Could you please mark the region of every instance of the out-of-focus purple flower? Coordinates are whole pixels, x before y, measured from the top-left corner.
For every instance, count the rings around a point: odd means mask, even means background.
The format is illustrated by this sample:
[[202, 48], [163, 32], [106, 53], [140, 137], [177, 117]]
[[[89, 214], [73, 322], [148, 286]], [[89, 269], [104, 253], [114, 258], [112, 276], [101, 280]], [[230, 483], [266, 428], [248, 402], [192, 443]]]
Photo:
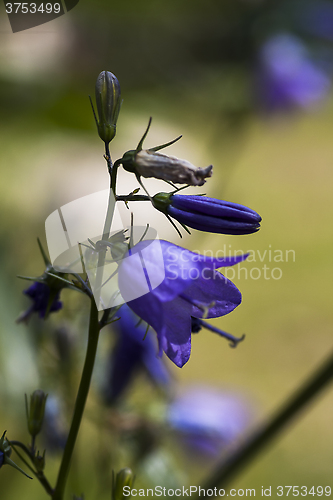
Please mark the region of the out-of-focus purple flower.
[[169, 408], [167, 419], [171, 427], [180, 435], [187, 446], [192, 450], [205, 455], [216, 456], [221, 452], [224, 446], [228, 445], [234, 441], [243, 433], [249, 422], [251, 412], [245, 401], [240, 397], [230, 392], [221, 392], [210, 387], [198, 386], [188, 390], [182, 395], [172, 402]]
[[4, 460], [4, 454], [1, 450], [0, 452], [0, 468], [2, 467]]
[[67, 439], [67, 435], [62, 424], [62, 414], [60, 406], [60, 402], [58, 398], [53, 395], [49, 395], [46, 403], [44, 421], [43, 430], [43, 434], [46, 444], [47, 451], [55, 452], [64, 449]]
[[255, 211], [245, 206], [204, 196], [192, 195], [182, 195], [166, 193], [159, 193], [153, 197], [153, 202], [155, 207], [185, 225], [198, 230], [214, 233], [239, 235], [250, 234], [259, 230], [261, 218]]
[[112, 403], [125, 391], [138, 371], [142, 369], [148, 373], [150, 379], [156, 384], [163, 387], [167, 386], [170, 380], [170, 375], [162, 360], [157, 355], [157, 344], [151, 331], [146, 334], [146, 329], [147, 325], [140, 320], [125, 303], [121, 308], [118, 314], [120, 319], [114, 323], [114, 327], [117, 331], [118, 335], [118, 340], [116, 346], [112, 351], [107, 370], [106, 383], [104, 390], [104, 397], [107, 403]]
[[307, 108], [315, 104], [326, 96], [330, 88], [330, 80], [328, 76], [320, 66], [312, 59], [303, 43], [296, 37], [289, 34], [279, 34], [267, 40], [260, 50], [259, 57], [259, 67], [257, 77], [257, 91], [258, 97], [263, 105], [269, 110], [283, 109], [295, 107]]
[[40, 318], [45, 318], [47, 312], [55, 312], [61, 309], [63, 304], [59, 299], [60, 295], [60, 292], [57, 292], [52, 299], [52, 302], [49, 306], [50, 294], [50, 290], [49, 286], [43, 283], [38, 282], [34, 282], [28, 289], [24, 290], [24, 294], [28, 296], [32, 299], [33, 303], [25, 312], [21, 314], [17, 321], [19, 323], [24, 321], [28, 321], [33, 313], [38, 313]]
[[312, 2], [306, 2], [297, 12], [297, 16], [298, 24], [308, 33], [317, 37], [324, 38], [331, 41], [333, 40], [333, 3], [323, 0], [315, 0]]
[[[194, 253], [188, 250], [163, 240], [147, 241], [138, 242], [129, 252], [129, 258], [124, 258], [119, 268], [119, 289], [124, 299], [135, 313], [146, 322], [153, 327], [157, 334], [160, 356], [163, 350], [167, 355], [177, 366], [181, 367], [189, 360], [191, 349], [191, 318], [213, 318], [225, 315], [234, 310], [241, 302], [241, 293], [234, 284], [217, 271], [217, 268], [234, 265], [246, 259], [248, 254], [240, 256], [215, 258]], [[151, 282], [152, 276], [160, 284], [153, 289]], [[162, 252], [162, 266], [158, 257]]]

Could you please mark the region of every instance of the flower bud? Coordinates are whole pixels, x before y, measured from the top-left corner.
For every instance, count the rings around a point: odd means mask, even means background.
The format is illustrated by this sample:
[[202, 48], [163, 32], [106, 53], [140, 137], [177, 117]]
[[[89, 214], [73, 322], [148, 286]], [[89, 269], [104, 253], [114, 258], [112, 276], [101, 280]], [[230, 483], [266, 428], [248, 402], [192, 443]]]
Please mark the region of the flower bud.
[[153, 198], [153, 204], [155, 208], [176, 220], [182, 224], [197, 230], [214, 233], [240, 235], [250, 234], [260, 230], [261, 216], [253, 210], [245, 206], [225, 201], [198, 195], [181, 195], [170, 193], [158, 193]]
[[[124, 468], [117, 473], [115, 479], [113, 476], [112, 495], [112, 500], [123, 500], [130, 497], [129, 493], [132, 488], [135, 478], [133, 473], [130, 468]], [[124, 491], [125, 486], [126, 490]], [[123, 494], [126, 493], [126, 495]]]
[[40, 456], [39, 451], [38, 451], [36, 456], [34, 457], [33, 461], [37, 471], [40, 472], [41, 472], [44, 470], [45, 466], [45, 449], [42, 456], [41, 454]]
[[137, 146], [136, 150], [131, 150], [126, 152], [121, 159], [117, 160], [116, 165], [122, 164], [125, 170], [134, 173], [138, 178], [143, 177], [148, 178], [152, 177], [174, 183], [185, 184], [196, 186], [201, 186], [206, 182], [205, 179], [212, 176], [213, 165], [202, 168], [196, 167], [188, 161], [173, 156], [169, 156], [156, 152], [171, 145], [178, 141], [183, 136], [180, 136], [170, 142], [148, 149], [142, 149], [143, 142], [147, 135], [151, 124], [152, 119], [150, 118], [147, 128]]
[[120, 85], [115, 75], [108, 71], [102, 71], [97, 78], [95, 89], [97, 110], [98, 114], [98, 121], [97, 125], [100, 138], [106, 143], [108, 143], [116, 136], [116, 126], [121, 104], [121, 92]]
[[42, 390], [37, 390], [33, 392], [30, 398], [30, 412], [28, 408], [27, 395], [26, 398], [26, 405], [28, 428], [29, 432], [32, 437], [35, 437], [41, 430], [43, 422], [45, 410], [45, 407], [47, 396]]
[[171, 202], [170, 197], [171, 199], [172, 193], [169, 193], [161, 192], [152, 197], [154, 209], [155, 208], [165, 214], [167, 214], [168, 208]]
[[9, 458], [11, 454], [12, 450], [10, 446], [8, 441], [5, 436], [6, 435], [6, 431], [5, 431], [2, 436], [0, 440], [0, 468], [5, 462], [6, 464], [6, 460], [7, 456]]
[[172, 156], [168, 156], [154, 151], [146, 150], [142, 150], [136, 154], [135, 159], [136, 172], [141, 176], [146, 178], [153, 177], [175, 183], [192, 185], [193, 186], [201, 186], [205, 183], [205, 179], [212, 176], [212, 165], [202, 168], [196, 167], [192, 164], [189, 161]]

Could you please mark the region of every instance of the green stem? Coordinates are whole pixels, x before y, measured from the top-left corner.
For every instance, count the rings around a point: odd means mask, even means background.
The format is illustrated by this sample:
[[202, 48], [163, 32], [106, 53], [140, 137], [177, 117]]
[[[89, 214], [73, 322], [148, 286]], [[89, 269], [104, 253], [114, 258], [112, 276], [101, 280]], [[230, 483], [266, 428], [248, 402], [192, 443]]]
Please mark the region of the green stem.
[[22, 443], [18, 441], [14, 440], [9, 442], [10, 445], [18, 456], [34, 475], [35, 475], [42, 485], [47, 493], [52, 497], [54, 491], [44, 474], [43, 471], [37, 471], [32, 468], [17, 450], [16, 447], [20, 447], [27, 455], [33, 463], [34, 455], [30, 452], [29, 448]]
[[94, 299], [91, 299], [91, 306], [88, 341], [85, 361], [80, 384], [75, 405], [73, 417], [61, 464], [53, 496], [53, 500], [62, 500], [69, 471], [72, 456], [81, 421], [89, 390], [94, 364], [96, 355], [99, 336], [100, 331], [98, 317], [98, 311]]
[[[102, 239], [104, 241], [108, 240], [111, 228], [115, 205], [115, 186], [116, 178], [114, 178], [114, 172], [118, 168], [112, 162], [109, 149], [109, 145], [105, 142], [105, 158], [107, 162], [110, 179], [110, 189], [108, 205], [106, 217], [104, 224]], [[96, 303], [97, 303], [99, 307], [102, 284], [104, 267], [107, 248], [99, 250], [95, 284], [93, 288]]]
[[333, 354], [323, 365], [296, 393], [277, 413], [270, 422], [257, 431], [243, 446], [224, 462], [220, 464], [212, 475], [206, 481], [203, 487], [205, 490], [212, 489], [216, 487], [223, 487], [251, 460], [297, 415], [333, 378]]
[[116, 196], [116, 200], [119, 201], [129, 202], [130, 201], [150, 201], [150, 199], [148, 196], [144, 195], [118, 195], [120, 196]]

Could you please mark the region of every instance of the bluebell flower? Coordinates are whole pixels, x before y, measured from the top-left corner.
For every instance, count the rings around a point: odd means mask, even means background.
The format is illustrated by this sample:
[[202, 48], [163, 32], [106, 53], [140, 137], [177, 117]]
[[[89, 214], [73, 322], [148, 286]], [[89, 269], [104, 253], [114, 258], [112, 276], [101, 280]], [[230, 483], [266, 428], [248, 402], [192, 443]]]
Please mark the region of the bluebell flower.
[[[34, 282], [29, 288], [23, 291], [24, 294], [31, 298], [33, 302], [31, 306], [23, 313], [19, 317], [17, 320], [18, 324], [23, 321], [28, 321], [33, 313], [37, 313], [39, 317], [44, 319], [47, 314], [51, 312], [55, 312], [61, 309], [63, 304], [59, 299], [60, 295], [60, 292], [54, 293], [52, 297], [49, 296], [51, 292], [49, 286], [44, 283], [38, 282]], [[51, 297], [51, 303], [49, 303]]]
[[261, 49], [259, 56], [259, 66], [257, 78], [258, 90], [258, 96], [263, 105], [270, 110], [297, 107], [306, 108], [316, 103], [327, 95], [330, 88], [330, 79], [318, 63], [312, 60], [304, 44], [296, 37], [289, 34], [279, 34], [267, 40]]
[[[119, 268], [119, 286], [121, 294], [128, 305], [137, 315], [154, 328], [157, 334], [160, 356], [163, 350], [167, 355], [177, 366], [181, 367], [189, 360], [191, 349], [191, 318], [216, 318], [227, 314], [234, 310], [241, 302], [241, 293], [234, 284], [217, 271], [217, 268], [234, 265], [246, 259], [248, 254], [239, 256], [215, 258], [194, 253], [188, 250], [163, 240], [150, 241], [146, 240], [139, 243], [130, 250], [128, 258], [124, 258]], [[153, 288], [152, 280], [159, 284]], [[162, 263], [158, 257], [162, 253]]]
[[255, 211], [245, 206], [204, 196], [192, 195], [182, 195], [166, 193], [159, 193], [153, 197], [153, 202], [155, 207], [185, 225], [198, 230], [214, 233], [240, 235], [253, 233], [259, 230], [261, 218]]
[[241, 397], [229, 392], [222, 392], [206, 386], [194, 386], [175, 399], [170, 405], [167, 416], [167, 421], [191, 452], [194, 451], [207, 456], [216, 456], [221, 453], [224, 447], [232, 443], [239, 438], [246, 428], [249, 422], [251, 412], [249, 406]]
[[125, 303], [121, 308], [118, 314], [120, 319], [114, 323], [113, 328], [117, 331], [118, 337], [117, 343], [115, 347], [112, 351], [108, 366], [108, 372], [106, 378], [107, 382], [104, 391], [104, 396], [107, 403], [111, 403], [117, 399], [128, 387], [138, 371], [144, 369], [148, 374], [150, 379], [157, 385], [164, 387], [170, 382], [170, 376], [168, 371], [162, 360], [157, 355], [157, 345], [151, 331], [146, 334], [147, 325], [140, 320]]

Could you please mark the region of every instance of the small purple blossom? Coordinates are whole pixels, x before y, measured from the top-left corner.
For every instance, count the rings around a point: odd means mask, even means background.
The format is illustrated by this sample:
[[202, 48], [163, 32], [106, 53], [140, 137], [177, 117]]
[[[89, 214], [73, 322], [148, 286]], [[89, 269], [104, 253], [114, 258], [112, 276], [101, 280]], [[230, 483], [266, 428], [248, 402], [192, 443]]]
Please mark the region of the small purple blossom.
[[222, 451], [223, 447], [228, 445], [235, 441], [244, 431], [249, 422], [250, 412], [249, 408], [245, 401], [240, 397], [230, 392], [221, 392], [210, 387], [198, 386], [189, 389], [170, 404], [167, 419], [172, 428], [176, 431], [186, 445], [192, 450], [208, 456], [216, 456]]
[[49, 307], [50, 295], [50, 289], [47, 284], [38, 282], [34, 282], [29, 288], [23, 291], [23, 293], [32, 299], [33, 303], [25, 312], [21, 314], [17, 321], [18, 323], [24, 321], [28, 321], [33, 313], [38, 313], [40, 318], [45, 318], [47, 312], [55, 312], [61, 309], [63, 304], [59, 299], [60, 295], [60, 292], [57, 292], [54, 296], [51, 304]]
[[173, 218], [185, 225], [198, 230], [214, 233], [240, 235], [253, 233], [259, 230], [261, 218], [255, 211], [245, 206], [204, 196], [190, 195], [181, 195], [175, 194], [170, 197], [166, 213]]
[[259, 54], [259, 66], [257, 78], [257, 87], [258, 97], [265, 107], [270, 110], [297, 107], [306, 108], [316, 103], [327, 95], [330, 87], [330, 80], [319, 64], [312, 60], [306, 48], [298, 38], [289, 34], [279, 34], [268, 39], [262, 47]]
[[[156, 331], [159, 344], [159, 352], [161, 356], [163, 350], [167, 355], [177, 366], [181, 367], [189, 360], [191, 349], [191, 318], [213, 318], [225, 315], [234, 310], [241, 302], [241, 293], [234, 284], [217, 271], [217, 268], [234, 265], [246, 259], [248, 254], [242, 256], [214, 258], [194, 253], [188, 250], [163, 240], [147, 241], [138, 242], [129, 252], [130, 257], [123, 260], [119, 268], [119, 284], [120, 292], [130, 308]], [[159, 285], [153, 288], [151, 284], [151, 277], [162, 276]], [[160, 262], [157, 256], [162, 252], [162, 262], [164, 269], [160, 269]], [[135, 290], [135, 299], [131, 299]]]
[[333, 6], [331, 2], [324, 0], [314, 0], [316, 1], [306, 3], [298, 13], [297, 17], [298, 23], [306, 32], [312, 35], [332, 41], [333, 39]]
[[170, 380], [170, 375], [162, 360], [157, 355], [157, 343], [151, 332], [146, 333], [146, 329], [147, 325], [140, 320], [125, 303], [121, 308], [118, 314], [120, 318], [114, 325], [114, 329], [117, 330], [118, 340], [109, 360], [108, 368], [108, 372], [106, 376], [107, 384], [104, 391], [104, 397], [107, 403], [112, 403], [125, 391], [132, 381], [136, 373], [141, 370], [145, 370], [152, 382], [159, 386], [166, 387]]
[[0, 452], [0, 468], [1, 468], [4, 462], [4, 454], [1, 450]]

